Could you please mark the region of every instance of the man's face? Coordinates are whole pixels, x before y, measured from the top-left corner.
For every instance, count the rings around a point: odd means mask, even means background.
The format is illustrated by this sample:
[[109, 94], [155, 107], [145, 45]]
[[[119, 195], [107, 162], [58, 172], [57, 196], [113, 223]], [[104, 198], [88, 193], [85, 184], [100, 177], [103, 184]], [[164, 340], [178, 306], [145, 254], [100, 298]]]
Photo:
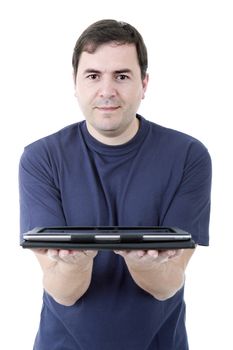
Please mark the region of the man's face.
[[77, 73], [75, 89], [77, 98], [81, 109], [82, 110], [87, 122], [98, 134], [111, 137], [118, 136], [125, 132], [135, 121], [136, 113], [140, 104], [141, 100], [144, 96], [148, 81], [148, 76], [142, 82], [140, 68], [137, 57], [135, 45], [129, 44], [117, 45], [113, 43], [110, 43], [99, 46], [94, 53], [82, 52], [80, 59]]

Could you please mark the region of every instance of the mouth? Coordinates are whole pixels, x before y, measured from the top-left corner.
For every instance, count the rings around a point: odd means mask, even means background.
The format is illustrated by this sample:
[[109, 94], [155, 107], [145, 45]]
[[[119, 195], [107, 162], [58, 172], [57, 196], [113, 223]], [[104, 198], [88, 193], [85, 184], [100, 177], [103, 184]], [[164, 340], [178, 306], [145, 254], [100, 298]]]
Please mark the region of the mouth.
[[114, 111], [120, 108], [119, 106], [113, 106], [103, 107], [99, 106], [101, 107], [95, 107], [97, 110], [105, 112], [109, 112]]

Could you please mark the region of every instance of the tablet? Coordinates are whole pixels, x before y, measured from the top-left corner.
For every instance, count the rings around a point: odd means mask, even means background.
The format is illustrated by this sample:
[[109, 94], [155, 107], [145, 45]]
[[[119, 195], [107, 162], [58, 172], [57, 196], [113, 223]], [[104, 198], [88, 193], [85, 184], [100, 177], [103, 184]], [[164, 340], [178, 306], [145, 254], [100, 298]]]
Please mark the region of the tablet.
[[146, 250], [151, 249], [161, 250], [168, 249], [176, 249], [195, 248], [195, 243], [192, 238], [191, 234], [176, 227], [142, 226], [133, 227], [119, 226], [63, 226], [61, 227], [37, 227], [23, 235], [23, 240], [20, 245], [24, 248], [45, 248], [68, 249], [72, 249], [85, 250], [89, 249], [102, 250], [121, 250], [142, 249]]

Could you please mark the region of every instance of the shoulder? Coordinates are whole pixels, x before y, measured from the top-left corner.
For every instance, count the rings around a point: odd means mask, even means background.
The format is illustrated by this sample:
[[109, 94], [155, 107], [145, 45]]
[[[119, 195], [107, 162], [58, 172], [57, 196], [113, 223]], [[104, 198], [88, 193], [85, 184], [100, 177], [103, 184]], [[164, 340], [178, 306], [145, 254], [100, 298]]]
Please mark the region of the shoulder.
[[186, 158], [193, 157], [200, 157], [202, 156], [210, 159], [210, 156], [207, 147], [199, 140], [193, 136], [180, 131], [162, 126], [150, 121], [146, 121], [150, 127], [150, 142], [155, 145], [155, 146], [162, 154], [166, 154], [175, 157], [179, 158], [180, 155]]
[[40, 172], [49, 173], [53, 172], [57, 169], [60, 169], [65, 159], [75, 157], [75, 154], [77, 154], [77, 147], [79, 147], [81, 136], [80, 126], [83, 122], [79, 122], [65, 127], [62, 129], [54, 133], [37, 140], [30, 144], [25, 147], [21, 156], [20, 161], [20, 168], [29, 171], [33, 173], [42, 173]]
[[26, 155], [31, 155], [35, 156], [40, 155], [49, 156], [52, 152], [53, 156], [57, 153], [62, 152], [62, 150], [68, 146], [72, 146], [74, 142], [75, 142], [79, 139], [80, 129], [81, 122], [75, 123], [67, 126], [56, 132], [37, 140], [26, 146], [25, 146], [23, 154]]
[[72, 139], [76, 138], [80, 128], [80, 125], [83, 123], [82, 122], [76, 123], [67, 126], [58, 131], [39, 139], [26, 146], [25, 149], [32, 149], [43, 148], [43, 146], [55, 145], [59, 143], [64, 143], [68, 141], [72, 141]]
[[197, 143], [202, 146], [205, 147], [198, 139], [193, 136], [177, 130], [170, 128], [162, 126], [153, 122], [148, 121], [150, 127], [153, 134], [159, 136], [160, 138], [163, 142], [167, 142], [169, 141], [173, 143], [182, 144], [188, 144]]

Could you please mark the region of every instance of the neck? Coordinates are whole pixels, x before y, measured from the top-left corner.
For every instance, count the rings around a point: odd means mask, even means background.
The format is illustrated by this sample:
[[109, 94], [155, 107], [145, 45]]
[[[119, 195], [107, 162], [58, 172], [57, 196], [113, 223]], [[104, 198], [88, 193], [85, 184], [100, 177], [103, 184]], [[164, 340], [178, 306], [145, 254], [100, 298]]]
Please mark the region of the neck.
[[94, 127], [87, 121], [86, 122], [88, 132], [97, 140], [102, 143], [107, 145], [114, 146], [120, 145], [126, 143], [132, 139], [136, 134], [139, 128], [139, 122], [138, 118], [135, 117], [135, 118], [129, 126], [124, 131], [116, 133], [115, 131], [100, 131], [98, 130]]

